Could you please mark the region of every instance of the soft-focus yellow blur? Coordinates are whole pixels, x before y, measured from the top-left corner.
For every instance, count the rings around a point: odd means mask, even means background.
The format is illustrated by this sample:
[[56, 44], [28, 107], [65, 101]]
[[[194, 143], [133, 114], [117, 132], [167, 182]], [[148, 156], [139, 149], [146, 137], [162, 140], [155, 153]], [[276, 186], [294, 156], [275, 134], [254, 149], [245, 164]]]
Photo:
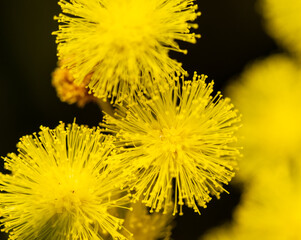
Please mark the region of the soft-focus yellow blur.
[[266, 25], [267, 30], [270, 35], [276, 39], [278, 43], [279, 43], [287, 49], [296, 54], [301, 59], [301, 0], [263, 0], [258, 2], [259, 4], [265, 20], [264, 24]]

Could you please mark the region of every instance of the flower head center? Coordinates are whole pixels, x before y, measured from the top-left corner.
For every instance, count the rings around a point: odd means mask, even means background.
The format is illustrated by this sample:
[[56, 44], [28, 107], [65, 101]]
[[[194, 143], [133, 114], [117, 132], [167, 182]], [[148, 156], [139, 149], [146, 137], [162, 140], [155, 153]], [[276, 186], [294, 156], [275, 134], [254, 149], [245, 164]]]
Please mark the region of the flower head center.
[[161, 140], [159, 144], [164, 152], [174, 155], [177, 155], [183, 148], [183, 141], [184, 141], [183, 137], [179, 132], [178, 130], [174, 128], [170, 128], [170, 129], [165, 128], [161, 130], [159, 138]]
[[85, 204], [90, 201], [92, 196], [91, 185], [91, 176], [89, 176], [83, 172], [73, 171], [72, 169], [68, 169], [68, 171], [60, 171], [54, 172], [48, 176], [45, 176], [44, 180], [39, 189], [41, 200], [44, 204], [50, 205], [54, 213], [75, 212]]
[[113, 39], [111, 37], [112, 44], [119, 46], [123, 49], [125, 47], [132, 44], [137, 43], [141, 43], [153, 33], [150, 20], [151, 18], [151, 14], [150, 9], [144, 5], [148, 5], [143, 1], [126, 1], [125, 3], [121, 2], [117, 4], [112, 3], [108, 9], [107, 19], [100, 19], [101, 27], [100, 29], [102, 36], [106, 31], [108, 36], [114, 36]]
[[80, 189], [74, 183], [68, 186], [67, 185], [66, 183], [63, 184], [59, 182], [57, 188], [58, 193], [60, 193], [60, 196], [57, 196], [54, 200], [54, 206], [57, 212], [60, 213], [64, 211], [66, 211], [70, 212], [77, 207], [78, 207], [82, 204], [82, 200], [81, 196], [82, 192], [81, 193], [82, 189]]

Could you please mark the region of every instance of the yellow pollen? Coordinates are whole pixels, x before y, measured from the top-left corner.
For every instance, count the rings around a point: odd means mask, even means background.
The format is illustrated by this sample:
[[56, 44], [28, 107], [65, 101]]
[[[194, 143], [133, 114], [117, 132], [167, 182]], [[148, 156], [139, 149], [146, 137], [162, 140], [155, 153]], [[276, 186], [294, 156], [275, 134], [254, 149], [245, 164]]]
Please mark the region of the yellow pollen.
[[[170, 153], [173, 154], [177, 154], [179, 150], [181, 150], [183, 146], [182, 144], [183, 140], [183, 139], [178, 133], [175, 128], [170, 128], [172, 129], [162, 129], [160, 136], [161, 137], [159, 137], [162, 142], [163, 143], [159, 143], [159, 147], [161, 146], [162, 149], [160, 150], [164, 150], [162, 152]], [[174, 157], [177, 155], [173, 155]]]

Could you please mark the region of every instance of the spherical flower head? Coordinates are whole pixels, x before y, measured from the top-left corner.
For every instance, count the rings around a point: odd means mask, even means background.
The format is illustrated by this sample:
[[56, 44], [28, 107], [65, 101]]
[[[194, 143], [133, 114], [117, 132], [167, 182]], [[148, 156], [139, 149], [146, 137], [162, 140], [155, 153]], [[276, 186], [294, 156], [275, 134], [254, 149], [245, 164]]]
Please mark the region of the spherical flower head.
[[5, 159], [5, 167], [12, 172], [10, 175], [0, 174], [0, 181], [1, 191], [0, 200], [1, 219], [3, 230], [10, 233], [10, 239], [41, 239], [75, 240], [102, 239], [101, 232], [107, 232], [115, 238], [126, 239], [118, 230], [123, 221], [110, 214], [110, 209], [124, 206], [128, 201], [128, 197], [121, 194], [121, 190], [117, 187], [120, 180], [117, 168], [112, 172], [109, 167], [109, 155], [113, 153], [112, 141], [101, 134], [99, 129], [90, 129], [84, 126], [79, 126], [74, 123], [66, 127], [63, 123], [51, 131], [48, 127], [41, 127], [41, 133], [23, 137], [18, 144], [18, 154], [9, 154]]
[[84, 107], [88, 102], [95, 101], [96, 98], [91, 94], [89, 92], [88, 88], [87, 88], [85, 83], [89, 82], [91, 75], [86, 76], [85, 80], [81, 83], [82, 84], [77, 85], [74, 83], [74, 79], [72, 75], [68, 69], [59, 67], [57, 68], [56, 68], [52, 75], [52, 84], [55, 88], [57, 92], [57, 94], [60, 100], [69, 104], [73, 104], [75, 103], [80, 107]]
[[297, 54], [297, 56], [301, 59], [301, 5], [301, 1], [297, 0], [287, 0], [289, 1], [281, 0], [260, 0], [259, 3], [265, 20], [266, 20], [265, 24], [268, 31], [270, 35], [276, 39], [279, 43], [292, 52]]
[[287, 240], [300, 238], [301, 216], [301, 178], [300, 157], [297, 159], [286, 159], [286, 162], [291, 161], [291, 164], [281, 164], [269, 170], [261, 168], [260, 172], [246, 190], [242, 197], [241, 203], [234, 212], [234, 219], [233, 223], [214, 229], [201, 239], [206, 240], [239, 240], [243, 239], [247, 240], [260, 239], [264, 239]]
[[236, 159], [240, 153], [232, 143], [237, 142], [234, 134], [237, 129], [240, 118], [227, 97], [224, 100], [219, 92], [214, 98], [211, 94], [213, 90], [213, 82], [205, 84], [206, 76], [199, 76], [195, 74], [192, 81], [184, 81], [184, 79], [172, 79], [176, 82], [170, 89], [163, 93], [157, 91], [150, 100], [138, 94], [127, 108], [120, 105], [115, 118], [106, 115], [104, 127], [107, 131], [116, 133], [117, 139], [117, 145], [124, 146], [124, 153], [120, 154], [120, 160], [128, 162], [130, 172], [137, 176], [137, 180], [133, 185], [138, 200], [142, 196], [142, 201], [153, 210], [159, 211], [162, 207], [165, 211], [173, 203], [172, 195], [174, 189], [174, 207], [173, 214], [177, 213], [180, 205], [180, 214], [182, 214], [182, 205], [186, 204], [197, 212], [199, 212], [197, 205], [204, 207], [211, 198], [209, 194], [219, 197], [220, 192], [224, 191], [223, 184], [227, 184], [234, 175], [233, 168], [236, 164]]
[[72, 71], [75, 78], [75, 83], [81, 83], [87, 74], [93, 73], [88, 85], [96, 97], [103, 98], [112, 97], [121, 100], [134, 91], [138, 85], [149, 86], [160, 81], [160, 85], [165, 86], [168, 81], [168, 75], [173, 74], [175, 70], [184, 72], [180, 63], [172, 59], [168, 55], [169, 50], [180, 52], [187, 52], [180, 49], [177, 40], [195, 43], [198, 35], [190, 32], [190, 28], [196, 28], [197, 24], [191, 23], [199, 14], [193, 0], [126, 0], [115, 0], [111, 1], [99, 0], [82, 0], [72, 1], [60, 0], [59, 4], [63, 11], [57, 18], [60, 24], [59, 30], [54, 33], [57, 37], [59, 59], [70, 59], [63, 65]]
[[301, 138], [301, 130], [300, 126], [301, 118], [300, 108], [301, 104], [300, 96], [301, 92], [301, 73], [299, 65], [285, 55], [275, 55], [267, 59], [258, 61], [247, 67], [244, 73], [239, 77], [238, 81], [234, 82], [228, 89], [228, 94], [239, 109], [244, 117], [244, 126], [241, 130], [240, 134], [244, 137], [243, 141], [245, 160], [241, 161], [238, 177], [243, 180], [247, 180], [256, 173], [259, 168], [269, 168], [278, 163], [287, 157], [292, 157], [300, 152]]

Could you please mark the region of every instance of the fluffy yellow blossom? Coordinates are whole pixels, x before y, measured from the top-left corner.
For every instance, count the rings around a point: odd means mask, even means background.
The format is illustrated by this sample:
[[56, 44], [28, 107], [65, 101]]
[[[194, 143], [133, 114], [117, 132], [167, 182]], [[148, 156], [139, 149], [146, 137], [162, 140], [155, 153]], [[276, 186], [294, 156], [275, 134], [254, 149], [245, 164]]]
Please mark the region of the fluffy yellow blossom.
[[125, 218], [124, 227], [130, 231], [134, 235], [129, 239], [136, 240], [153, 240], [162, 239], [167, 240], [171, 239], [172, 222], [172, 218], [170, 214], [155, 213], [149, 214], [145, 205], [140, 202], [132, 203], [131, 208], [132, 206], [133, 211], [128, 211]]
[[290, 159], [291, 164], [283, 164], [270, 170], [259, 171], [261, 174], [257, 175], [252, 184], [248, 187], [247, 192], [243, 195], [241, 205], [239, 205], [234, 214], [234, 220], [233, 224], [229, 224], [212, 230], [205, 236], [200, 239], [207, 240], [248, 240], [261, 239], [284, 240], [300, 239], [301, 217], [301, 178], [300, 157], [297, 159]]
[[296, 53], [301, 57], [301, 0], [259, 0], [260, 5], [266, 22], [267, 29], [271, 36], [275, 37], [276, 40], [288, 49]]
[[233, 83], [229, 88], [228, 95], [232, 98], [234, 103], [240, 110], [243, 116], [244, 122], [244, 126], [241, 130], [241, 135], [245, 137], [243, 142], [245, 159], [241, 161], [238, 177], [247, 180], [253, 175], [257, 173], [259, 168], [269, 168], [287, 158], [292, 157], [298, 153], [301, 145], [301, 130], [300, 126], [301, 118], [301, 114], [300, 110], [301, 102], [300, 96], [301, 92], [301, 75], [300, 66], [289, 58], [283, 55], [276, 55], [264, 60], [259, 61], [248, 67], [243, 74], [239, 77], [239, 81]]
[[120, 0], [107, 1], [103, 0], [60, 0], [59, 4], [63, 12], [56, 18], [60, 24], [59, 30], [54, 33], [57, 37], [58, 49], [58, 57], [65, 60], [63, 67], [71, 69], [77, 84], [81, 83], [88, 74], [93, 73], [91, 80], [88, 85], [96, 97], [103, 98], [111, 97], [121, 99], [126, 97], [126, 93], [135, 91], [137, 85], [148, 86], [160, 81], [163, 85], [167, 83], [168, 75], [174, 73], [175, 70], [184, 73], [180, 63], [167, 56], [170, 50], [187, 53], [181, 49], [175, 40], [179, 40], [194, 43], [199, 36], [191, 32], [191, 28], [197, 28], [197, 24], [191, 22], [199, 15], [194, 0]]
[[89, 93], [89, 91], [86, 87], [85, 83], [89, 82], [91, 75], [86, 76], [85, 80], [81, 83], [82, 84], [77, 85], [74, 83], [74, 79], [69, 70], [65, 68], [65, 69], [59, 67], [57, 68], [56, 68], [52, 75], [52, 84], [55, 88], [58, 96], [62, 102], [67, 102], [68, 104], [72, 104], [76, 103], [79, 107], [83, 107], [87, 103], [91, 101], [95, 101], [96, 99], [93, 95]]
[[107, 131], [117, 134], [117, 145], [124, 147], [124, 152], [119, 156], [128, 166], [130, 172], [137, 176], [137, 180], [133, 185], [136, 191], [137, 199], [142, 198], [143, 202], [153, 210], [159, 211], [162, 207], [165, 211], [172, 203], [174, 190], [174, 207], [173, 214], [177, 213], [179, 205], [181, 215], [184, 203], [199, 213], [198, 205], [204, 207], [211, 198], [209, 194], [219, 197], [220, 192], [224, 191], [223, 184], [227, 184], [234, 175], [233, 168], [236, 163], [236, 159], [239, 153], [238, 149], [231, 144], [237, 140], [233, 133], [237, 130], [240, 118], [227, 97], [224, 100], [219, 92], [214, 98], [211, 94], [213, 90], [213, 82], [205, 84], [206, 76], [199, 76], [195, 74], [192, 81], [184, 81], [184, 79], [177, 79], [172, 87], [164, 93], [157, 92], [149, 99], [139, 95], [134, 97], [133, 103], [125, 107], [119, 105], [115, 118], [107, 115], [103, 125]]
[[53, 130], [42, 126], [40, 133], [22, 137], [18, 145], [18, 154], [9, 154], [5, 159], [5, 168], [12, 172], [8, 175], [0, 174], [0, 185], [1, 189], [0, 204], [1, 219], [3, 230], [10, 233], [10, 239], [19, 239], [30, 240], [34, 239], [43, 240], [51, 239], [62, 240], [77, 240], [102, 239], [101, 232], [107, 232], [115, 238], [126, 239], [118, 230], [123, 221], [109, 213], [110, 209], [124, 206], [129, 201], [127, 195], [120, 195], [121, 191], [118, 185], [120, 172], [115, 168], [113, 173], [108, 167], [109, 157], [113, 150], [112, 140], [103, 136], [98, 129], [90, 129], [84, 126], [79, 126], [74, 123], [66, 126], [62, 123]]

